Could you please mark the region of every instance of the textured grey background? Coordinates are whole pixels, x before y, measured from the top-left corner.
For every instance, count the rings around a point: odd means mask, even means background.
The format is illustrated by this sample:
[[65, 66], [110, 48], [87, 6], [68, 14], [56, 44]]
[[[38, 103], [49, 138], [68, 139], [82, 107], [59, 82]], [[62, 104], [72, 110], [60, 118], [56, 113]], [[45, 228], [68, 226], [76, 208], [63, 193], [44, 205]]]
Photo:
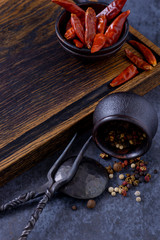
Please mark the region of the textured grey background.
[[[30, 235], [28, 239], [51, 240], [95, 240], [99, 239], [104, 240], [160, 240], [160, 198], [159, 200], [160, 187], [160, 127], [153, 141], [152, 147], [149, 151], [143, 158], [149, 162], [149, 167], [152, 178], [151, 182], [147, 184], [141, 184], [136, 188], [129, 191], [126, 199], [119, 195], [114, 198], [110, 196], [108, 192], [104, 192], [101, 196], [96, 199], [97, 204], [94, 210], [90, 210], [86, 208], [86, 201], [73, 199], [69, 197], [59, 194], [49, 202], [41, 216], [34, 230]], [[160, 47], [160, 0], [132, 0], [128, 0], [124, 10], [131, 9], [131, 14], [129, 20], [131, 25]], [[45, 177], [48, 170], [56, 158], [59, 156], [60, 152], [56, 152], [52, 158], [48, 158], [29, 171], [13, 180], [0, 189], [0, 204], [6, 202], [24, 192], [31, 190], [45, 182]], [[5, 214], [0, 214], [0, 240], [17, 240], [22, 230], [36, 206], [37, 200], [31, 204], [27, 204], [15, 210], [9, 211]], [[160, 86], [144, 96], [151, 102], [158, 114], [158, 118], [160, 123]], [[99, 156], [100, 150], [92, 143], [87, 150], [86, 155], [100, 160]], [[90, 131], [81, 136], [76, 144], [72, 153], [76, 153], [79, 150], [77, 146], [82, 145]], [[142, 202], [138, 203], [135, 201], [134, 190], [141, 190]], [[120, 183], [116, 175], [110, 183], [111, 186]], [[75, 204], [79, 209], [76, 211], [72, 211], [71, 206]], [[154, 169], [158, 169], [158, 174], [153, 174]]]

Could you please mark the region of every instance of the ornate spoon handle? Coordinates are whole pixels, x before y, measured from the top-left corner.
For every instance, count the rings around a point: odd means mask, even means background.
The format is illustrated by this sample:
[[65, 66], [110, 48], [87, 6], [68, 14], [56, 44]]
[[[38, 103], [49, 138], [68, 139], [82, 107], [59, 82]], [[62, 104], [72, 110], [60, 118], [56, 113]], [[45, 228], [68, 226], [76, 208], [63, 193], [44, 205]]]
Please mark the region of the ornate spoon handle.
[[21, 204], [25, 203], [26, 202], [37, 197], [36, 194], [36, 192], [32, 191], [29, 192], [25, 194], [23, 194], [16, 198], [12, 200], [7, 203], [0, 206], [0, 212], [6, 211], [6, 210], [14, 208]]
[[39, 217], [42, 212], [48, 201], [51, 197], [52, 195], [50, 191], [48, 190], [47, 190], [43, 198], [39, 203], [36, 209], [32, 215], [28, 223], [24, 229], [19, 239], [17, 240], [26, 240], [28, 236], [34, 227], [36, 223], [39, 218]]

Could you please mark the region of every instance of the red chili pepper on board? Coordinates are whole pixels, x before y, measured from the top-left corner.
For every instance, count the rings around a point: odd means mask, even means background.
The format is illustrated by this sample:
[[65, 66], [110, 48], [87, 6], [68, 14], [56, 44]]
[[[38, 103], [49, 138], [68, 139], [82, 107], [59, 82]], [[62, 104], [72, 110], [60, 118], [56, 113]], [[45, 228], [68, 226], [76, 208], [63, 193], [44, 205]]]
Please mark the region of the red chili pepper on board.
[[94, 39], [93, 44], [91, 49], [91, 53], [97, 52], [98, 51], [102, 48], [103, 48], [104, 45], [106, 40], [105, 35], [103, 33], [100, 33], [96, 34], [96, 35]]
[[73, 39], [73, 41], [76, 47], [81, 48], [85, 45], [84, 44], [78, 40], [77, 39]]
[[152, 68], [152, 66], [146, 62], [141, 58], [132, 53], [129, 49], [125, 49], [126, 56], [130, 59], [130, 61], [134, 63], [138, 68], [145, 70], [151, 70]]
[[121, 35], [123, 28], [125, 22], [127, 18], [130, 13], [130, 10], [128, 10], [122, 13], [112, 22], [108, 28], [105, 33], [106, 38], [106, 42], [105, 47], [108, 47], [116, 43]]
[[102, 11], [97, 15], [97, 18], [103, 15], [105, 15], [106, 16], [108, 21], [109, 21], [116, 17], [120, 12], [125, 4], [127, 0], [115, 0], [110, 4]]
[[85, 16], [85, 42], [88, 49], [90, 49], [92, 46], [94, 38], [96, 34], [96, 24], [97, 20], [96, 18], [96, 14], [93, 8], [89, 7], [86, 11]]
[[64, 35], [64, 36], [67, 40], [71, 40], [75, 38], [76, 36], [76, 35], [75, 31], [73, 27], [72, 27], [68, 29]]
[[149, 48], [144, 45], [143, 44], [133, 40], [130, 40], [129, 43], [133, 46], [137, 48], [139, 49], [137, 50], [141, 50], [140, 51], [148, 62], [149, 63], [154, 66], [158, 65], [157, 64], [157, 61], [154, 55]]
[[132, 64], [133, 65], [128, 66], [125, 70], [122, 71], [124, 72], [122, 72], [113, 80], [112, 81], [110, 84], [111, 88], [112, 87], [118, 86], [134, 77], [134, 76], [138, 74], [138, 71], [136, 67]]
[[68, 0], [52, 0], [52, 2], [57, 4], [64, 8], [68, 11], [77, 15], [79, 18], [84, 17], [85, 17], [85, 11], [73, 2], [72, 2]]
[[84, 29], [79, 18], [78, 19], [77, 15], [72, 13], [71, 16], [71, 21], [72, 27], [73, 27], [75, 32], [77, 36], [83, 44], [85, 44], [84, 35]]
[[107, 25], [107, 19], [105, 15], [101, 15], [103, 16], [98, 17], [97, 22], [98, 20], [97, 29], [97, 33], [104, 33], [106, 29]]

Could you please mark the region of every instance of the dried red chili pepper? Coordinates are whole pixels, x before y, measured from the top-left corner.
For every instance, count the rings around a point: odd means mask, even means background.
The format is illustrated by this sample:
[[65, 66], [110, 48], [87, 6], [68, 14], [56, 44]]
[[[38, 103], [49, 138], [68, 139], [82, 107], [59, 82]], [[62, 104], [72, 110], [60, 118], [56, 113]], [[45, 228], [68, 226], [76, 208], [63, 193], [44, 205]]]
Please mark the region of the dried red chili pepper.
[[72, 27], [71, 23], [71, 19], [67, 22], [66, 27], [66, 31], [70, 29]]
[[126, 56], [130, 59], [130, 61], [134, 63], [138, 68], [145, 70], [151, 70], [152, 68], [152, 66], [146, 62], [141, 58], [132, 53], [129, 49], [125, 49]]
[[130, 40], [129, 43], [133, 46], [137, 48], [139, 51], [140, 49], [140, 51], [148, 62], [149, 63], [154, 66], [158, 65], [157, 64], [157, 61], [154, 55], [149, 48], [144, 45], [143, 44], [133, 40]]
[[72, 27], [68, 29], [64, 35], [64, 36], [67, 40], [71, 40], [75, 38], [76, 36], [75, 31], [73, 27]]
[[81, 48], [85, 45], [83, 43], [76, 39], [73, 39], [73, 41], [76, 47], [79, 48]]
[[84, 29], [79, 18], [78, 19], [77, 15], [72, 13], [71, 16], [71, 21], [72, 27], [73, 27], [75, 32], [77, 36], [83, 44], [85, 44], [84, 35]]
[[107, 23], [107, 19], [105, 15], [101, 15], [103, 16], [98, 17], [97, 22], [98, 20], [97, 29], [97, 33], [104, 33], [106, 29]]
[[96, 16], [99, 17], [103, 15], [105, 15], [106, 16], [108, 21], [109, 21], [116, 17], [120, 12], [125, 4], [127, 0], [115, 0], [110, 4], [101, 12]]
[[103, 48], [104, 45], [106, 41], [105, 35], [103, 33], [100, 33], [96, 34], [96, 35], [94, 39], [93, 44], [91, 49], [91, 53], [97, 52], [98, 51], [102, 48]]
[[57, 4], [64, 8], [68, 11], [75, 14], [79, 17], [82, 18], [80, 17], [85, 17], [85, 11], [73, 2], [72, 2], [68, 0], [52, 0], [52, 2]]
[[112, 22], [108, 28], [105, 33], [106, 38], [106, 42], [105, 47], [108, 47], [116, 43], [121, 35], [123, 28], [125, 22], [127, 18], [130, 13], [130, 10], [128, 10], [122, 13]]
[[96, 34], [96, 24], [97, 20], [96, 18], [96, 14], [93, 8], [89, 7], [90, 8], [87, 8], [85, 15], [85, 42], [88, 49], [90, 49], [92, 46], [94, 38]]
[[118, 86], [134, 77], [134, 76], [138, 74], [138, 71], [136, 67], [132, 64], [133, 65], [128, 66], [125, 70], [122, 70], [124, 71], [120, 73], [110, 84], [111, 88], [112, 87]]

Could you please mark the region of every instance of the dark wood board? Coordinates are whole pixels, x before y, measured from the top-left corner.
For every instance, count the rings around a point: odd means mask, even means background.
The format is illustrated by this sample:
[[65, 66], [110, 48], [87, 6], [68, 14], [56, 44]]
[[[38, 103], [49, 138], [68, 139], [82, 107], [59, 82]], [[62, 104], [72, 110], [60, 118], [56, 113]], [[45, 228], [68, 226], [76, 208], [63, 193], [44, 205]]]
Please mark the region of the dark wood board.
[[160, 83], [160, 49], [131, 27], [128, 39], [137, 39], [143, 42], [152, 49], [156, 55], [159, 64], [152, 71], [146, 72], [142, 72], [132, 80], [115, 89], [107, 90], [108, 83], [131, 63], [126, 59], [123, 48], [128, 47], [138, 54], [127, 42], [113, 57], [96, 62], [86, 63], [66, 54], [58, 42], [55, 33], [54, 27], [56, 18], [62, 9], [50, 2], [39, 0], [32, 1], [28, 0], [13, 1], [3, 0], [0, 4], [0, 13], [1, 17], [0, 22], [0, 39], [1, 43], [0, 50], [0, 185], [28, 169], [56, 149], [62, 146], [72, 134], [75, 131], [88, 124], [92, 125], [92, 114], [99, 100], [111, 92], [124, 91], [132, 91], [142, 96]]

